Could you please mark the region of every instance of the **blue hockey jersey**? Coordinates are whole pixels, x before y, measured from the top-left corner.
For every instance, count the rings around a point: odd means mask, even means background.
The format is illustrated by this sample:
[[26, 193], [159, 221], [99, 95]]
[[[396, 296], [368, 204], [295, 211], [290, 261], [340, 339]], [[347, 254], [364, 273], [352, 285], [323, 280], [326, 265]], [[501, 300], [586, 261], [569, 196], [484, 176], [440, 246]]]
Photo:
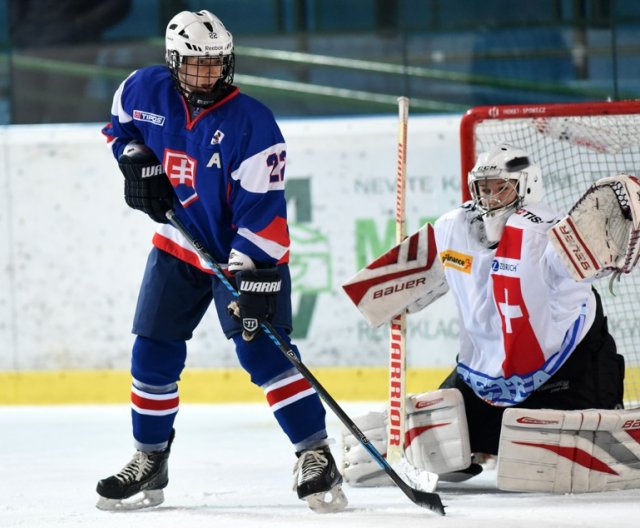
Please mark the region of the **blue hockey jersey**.
[[[156, 154], [175, 190], [174, 208], [178, 217], [205, 246], [218, 262], [225, 263], [232, 248], [242, 252], [256, 261], [267, 264], [287, 263], [289, 258], [289, 239], [284, 191], [286, 144], [271, 111], [260, 102], [242, 93], [236, 88], [214, 105], [192, 116], [184, 99], [176, 89], [168, 68], [159, 65], [142, 68], [132, 73], [120, 86], [114, 95], [111, 122], [102, 129], [117, 160], [128, 143], [134, 140], [144, 143]], [[169, 224], [160, 224], [152, 242], [157, 247], [206, 271], [208, 267], [175, 228]]]

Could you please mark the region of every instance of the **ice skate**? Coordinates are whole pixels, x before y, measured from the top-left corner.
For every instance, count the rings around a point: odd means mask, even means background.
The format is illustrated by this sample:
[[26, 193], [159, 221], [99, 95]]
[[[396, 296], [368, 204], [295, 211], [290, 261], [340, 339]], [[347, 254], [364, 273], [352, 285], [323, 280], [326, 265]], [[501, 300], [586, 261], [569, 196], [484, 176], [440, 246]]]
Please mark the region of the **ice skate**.
[[479, 475], [483, 471], [483, 467], [477, 463], [473, 462], [466, 468], [461, 470], [445, 473], [439, 474], [439, 480], [445, 482], [449, 482], [456, 483], [463, 482], [470, 479], [475, 476]]
[[297, 453], [298, 459], [294, 468], [294, 488], [297, 492], [299, 498], [306, 501], [311, 509], [319, 513], [330, 513], [342, 510], [347, 506], [348, 502], [346, 497], [341, 488], [342, 478], [337, 468], [333, 457], [328, 446], [322, 446], [317, 448], [304, 451]]
[[163, 451], [151, 452], [137, 451], [131, 461], [117, 474], [101, 480], [97, 483], [97, 492], [100, 496], [96, 505], [97, 509], [114, 511], [127, 510], [133, 510], [156, 506], [164, 501], [163, 489], [168, 485], [168, 459], [175, 432], [172, 431], [167, 448]]

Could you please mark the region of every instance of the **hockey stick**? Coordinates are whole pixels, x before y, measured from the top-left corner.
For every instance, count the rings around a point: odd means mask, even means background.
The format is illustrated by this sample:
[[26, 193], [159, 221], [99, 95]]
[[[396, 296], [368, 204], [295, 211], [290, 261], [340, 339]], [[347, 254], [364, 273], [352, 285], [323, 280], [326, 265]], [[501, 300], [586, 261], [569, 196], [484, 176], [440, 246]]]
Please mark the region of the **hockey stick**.
[[[277, 332], [269, 322], [262, 322], [261, 328], [300, 373], [310, 384], [355, 438], [357, 438], [364, 448], [405, 494], [411, 500], [416, 504], [438, 513], [444, 515], [444, 507], [438, 494], [431, 492], [427, 492], [412, 488], [402, 479], [350, 418], [308, 369], [286, 342]], [[166, 216], [171, 223], [185, 238], [191, 245], [197, 253], [210, 267], [214, 274], [234, 297], [240, 295], [224, 274], [223, 270], [199, 241], [192, 236], [173, 210], [166, 211]]]
[[[388, 386], [389, 408], [389, 415], [387, 430], [387, 461], [391, 464], [400, 462], [404, 456], [405, 423], [406, 413], [406, 314], [402, 312], [394, 317], [390, 322], [389, 357], [389, 382]], [[406, 187], [406, 173], [407, 157], [406, 153], [409, 101], [407, 97], [398, 97], [399, 121], [397, 153], [396, 192], [395, 224], [396, 230], [396, 244], [401, 244], [406, 237], [405, 203]]]

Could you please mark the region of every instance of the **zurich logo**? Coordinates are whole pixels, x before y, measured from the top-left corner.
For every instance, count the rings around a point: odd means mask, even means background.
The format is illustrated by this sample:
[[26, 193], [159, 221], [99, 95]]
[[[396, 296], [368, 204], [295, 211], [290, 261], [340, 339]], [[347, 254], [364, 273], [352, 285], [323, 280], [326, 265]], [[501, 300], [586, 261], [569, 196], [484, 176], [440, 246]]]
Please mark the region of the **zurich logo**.
[[499, 264], [497, 260], [495, 259], [493, 259], [491, 267], [493, 272], [497, 272], [499, 269]]

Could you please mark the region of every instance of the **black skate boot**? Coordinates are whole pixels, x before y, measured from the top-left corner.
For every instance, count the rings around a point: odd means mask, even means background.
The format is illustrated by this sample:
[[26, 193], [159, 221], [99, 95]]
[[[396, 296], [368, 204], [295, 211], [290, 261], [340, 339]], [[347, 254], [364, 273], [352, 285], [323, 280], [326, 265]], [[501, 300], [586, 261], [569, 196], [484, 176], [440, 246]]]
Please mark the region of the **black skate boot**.
[[439, 474], [439, 480], [445, 482], [451, 482], [456, 483], [463, 482], [483, 472], [483, 467], [477, 463], [473, 462], [466, 468], [461, 470], [445, 473]]
[[[101, 480], [97, 483], [97, 492], [100, 497], [96, 505], [101, 510], [129, 510], [150, 507], [161, 504], [164, 500], [163, 488], [168, 485], [168, 458], [175, 433], [172, 429], [167, 448], [163, 451], [149, 452], [137, 451], [131, 461], [117, 474]], [[141, 492], [141, 496], [131, 501], [125, 502], [123, 501]]]
[[316, 448], [296, 453], [298, 460], [294, 468], [294, 488], [297, 492], [299, 498], [306, 501], [311, 509], [319, 513], [325, 513], [336, 512], [344, 509], [348, 503], [347, 499], [342, 490], [341, 485], [343, 480], [337, 468], [333, 457], [328, 446], [321, 446]]

